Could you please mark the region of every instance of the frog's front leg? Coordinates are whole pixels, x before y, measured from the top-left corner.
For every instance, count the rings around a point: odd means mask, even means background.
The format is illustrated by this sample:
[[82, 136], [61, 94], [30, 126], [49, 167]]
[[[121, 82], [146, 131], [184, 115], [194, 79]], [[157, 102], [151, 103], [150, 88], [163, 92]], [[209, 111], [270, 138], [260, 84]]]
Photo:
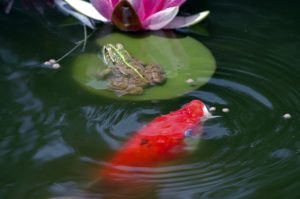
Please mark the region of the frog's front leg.
[[164, 82], [166, 79], [166, 75], [164, 71], [160, 65], [154, 64], [150, 64], [145, 67], [145, 74], [148, 80], [150, 85], [160, 84]]
[[138, 86], [134, 85], [129, 85], [126, 90], [127, 93], [130, 94], [134, 95], [138, 95], [142, 94], [144, 90], [143, 87]]
[[132, 85], [127, 85], [129, 86], [125, 89], [118, 88], [112, 89], [115, 91], [116, 95], [120, 97], [121, 96], [130, 94], [128, 95], [138, 95], [143, 93], [143, 88], [141, 87], [136, 86]]
[[101, 71], [97, 71], [96, 76], [97, 79], [102, 79], [106, 78], [106, 76], [110, 74], [112, 70], [110, 69], [112, 68], [107, 68]]

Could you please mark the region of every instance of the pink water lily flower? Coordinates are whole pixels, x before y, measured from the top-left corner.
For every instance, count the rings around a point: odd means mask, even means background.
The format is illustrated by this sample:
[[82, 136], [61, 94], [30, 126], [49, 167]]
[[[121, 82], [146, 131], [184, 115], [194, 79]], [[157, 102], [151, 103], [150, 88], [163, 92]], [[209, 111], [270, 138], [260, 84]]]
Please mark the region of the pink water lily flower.
[[111, 22], [119, 28], [123, 30], [149, 30], [170, 29], [186, 27], [194, 24], [199, 22], [205, 18], [209, 13], [209, 11], [205, 11], [194, 15], [185, 17], [181, 16], [175, 16], [178, 14], [179, 8], [186, 0], [90, 0], [91, 3], [81, 0], [64, 0], [76, 10], [92, 19], [99, 20], [105, 22]]

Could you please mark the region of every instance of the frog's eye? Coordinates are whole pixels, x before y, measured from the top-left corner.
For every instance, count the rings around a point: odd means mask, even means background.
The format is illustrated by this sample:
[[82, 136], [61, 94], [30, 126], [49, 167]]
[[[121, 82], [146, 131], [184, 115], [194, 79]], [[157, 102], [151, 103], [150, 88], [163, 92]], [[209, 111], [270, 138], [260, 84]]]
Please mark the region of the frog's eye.
[[184, 133], [184, 137], [191, 137], [192, 135], [192, 129], [187, 129]]

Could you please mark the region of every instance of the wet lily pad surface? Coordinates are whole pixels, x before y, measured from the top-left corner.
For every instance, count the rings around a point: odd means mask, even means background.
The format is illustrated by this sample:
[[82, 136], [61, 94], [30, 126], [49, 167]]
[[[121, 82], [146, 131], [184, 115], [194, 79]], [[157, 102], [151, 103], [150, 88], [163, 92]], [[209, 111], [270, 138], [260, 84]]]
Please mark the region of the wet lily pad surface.
[[[86, 89], [96, 94], [110, 98], [125, 100], [151, 100], [168, 99], [178, 97], [198, 88], [206, 83], [214, 73], [216, 66], [214, 58], [210, 51], [202, 44], [198, 41], [190, 37], [176, 37], [171, 35], [153, 34], [137, 35], [114, 33], [107, 36], [95, 40], [100, 49], [94, 53], [86, 53], [79, 56], [74, 60], [73, 67], [73, 76], [76, 81]], [[148, 64], [160, 64], [166, 73], [167, 81], [162, 85], [158, 85], [151, 87], [145, 88], [144, 93], [140, 95], [127, 95], [119, 97], [112, 91], [108, 89], [109, 82], [97, 78], [97, 72], [102, 70], [106, 67], [104, 64], [100, 54], [102, 46], [108, 43], [115, 44], [122, 43], [132, 56]]]

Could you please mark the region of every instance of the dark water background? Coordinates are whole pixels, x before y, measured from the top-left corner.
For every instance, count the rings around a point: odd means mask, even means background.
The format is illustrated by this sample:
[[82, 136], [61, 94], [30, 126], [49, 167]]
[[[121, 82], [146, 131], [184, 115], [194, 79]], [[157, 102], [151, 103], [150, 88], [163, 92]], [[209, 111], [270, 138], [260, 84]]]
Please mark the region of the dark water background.
[[[299, 3], [295, 1], [250, 1], [226, 0], [204, 1], [191, 0], [182, 8], [184, 12], [193, 13], [205, 8], [211, 11], [210, 17], [204, 24], [210, 35], [206, 37], [199, 34], [200, 24], [184, 32], [204, 43], [213, 53], [217, 62], [217, 71], [211, 80], [203, 87], [182, 97], [166, 101], [145, 102], [115, 101], [98, 97], [83, 90], [71, 79], [68, 61], [57, 71], [41, 68], [37, 64], [52, 57], [56, 58], [62, 55], [73, 46], [76, 41], [82, 39], [82, 29], [80, 25], [65, 26], [69, 22], [57, 13], [48, 13], [43, 17], [24, 10], [15, 9], [8, 15], [0, 14], [0, 91], [0, 198], [47, 198], [59, 196], [72, 196], [98, 198], [104, 194], [100, 191], [88, 190], [104, 161], [129, 138], [134, 131], [157, 116], [177, 109], [192, 99], [201, 99], [209, 106], [215, 106], [218, 110], [214, 113], [223, 117], [211, 120], [206, 123], [202, 140], [197, 150], [185, 159], [176, 163], [158, 168], [155, 174], [149, 174], [148, 178], [156, 185], [151, 194], [152, 198], [300, 198], [300, 122], [299, 118], [300, 106], [300, 24]], [[290, 113], [292, 117], [288, 121], [281, 116], [286, 113]], [[230, 108], [230, 113], [224, 113], [220, 110], [225, 107]]]

